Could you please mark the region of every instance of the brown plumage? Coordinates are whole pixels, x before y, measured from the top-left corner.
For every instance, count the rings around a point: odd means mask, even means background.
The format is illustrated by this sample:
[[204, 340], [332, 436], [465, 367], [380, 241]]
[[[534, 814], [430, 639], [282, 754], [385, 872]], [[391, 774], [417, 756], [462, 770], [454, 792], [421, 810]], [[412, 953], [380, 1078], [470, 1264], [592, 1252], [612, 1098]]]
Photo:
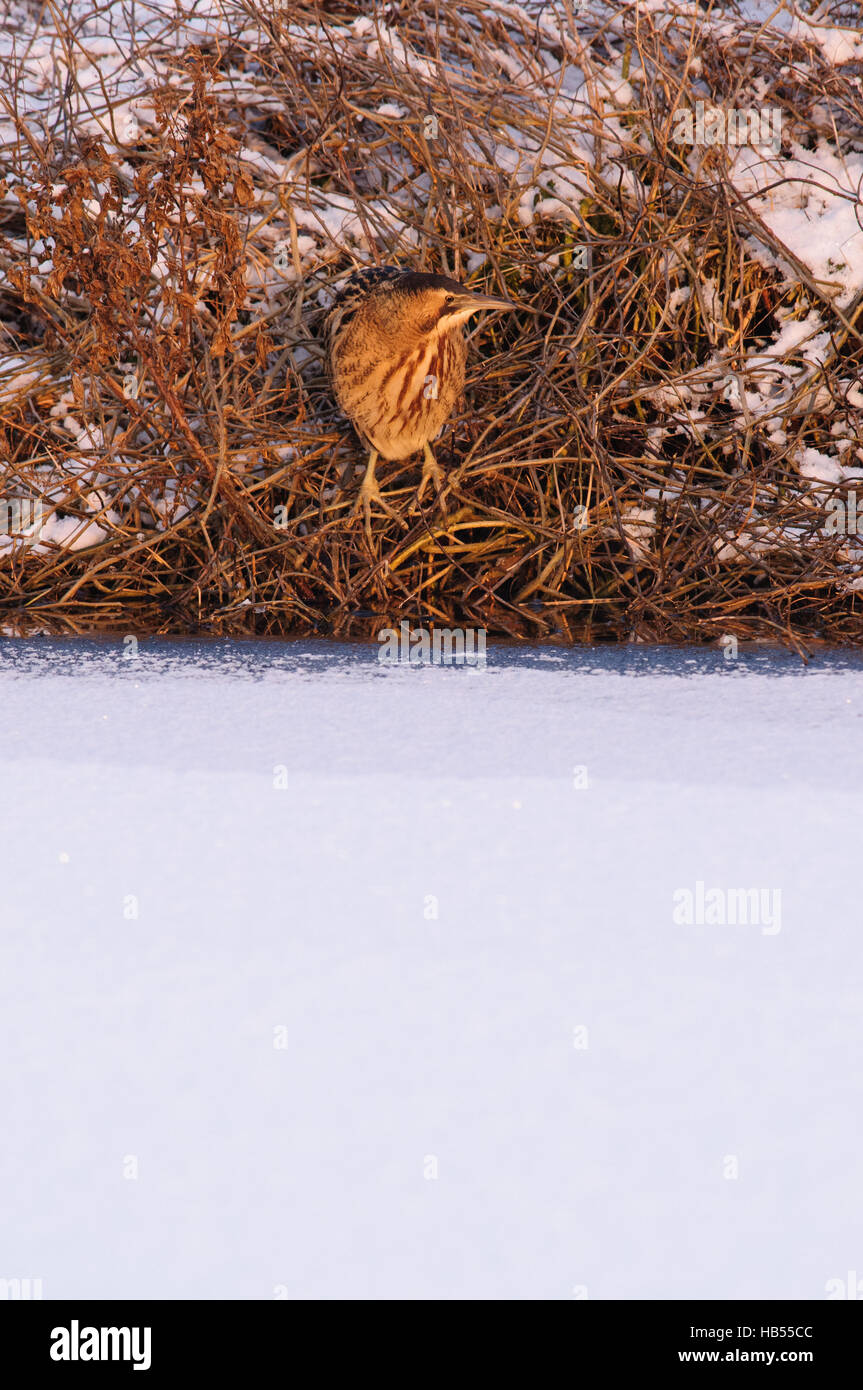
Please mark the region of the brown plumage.
[[421, 451], [426, 456], [418, 499], [432, 477], [439, 493], [442, 477], [429, 445], [442, 429], [463, 389], [467, 353], [461, 326], [475, 312], [515, 307], [507, 301], [477, 294], [446, 276], [405, 271], [393, 266], [365, 268], [352, 274], [338, 293], [328, 315], [325, 328], [328, 368], [337, 402], [371, 451], [357, 504], [362, 503], [368, 525], [372, 498], [392, 515], [397, 515], [382, 497], [375, 479], [376, 458], [399, 460]]

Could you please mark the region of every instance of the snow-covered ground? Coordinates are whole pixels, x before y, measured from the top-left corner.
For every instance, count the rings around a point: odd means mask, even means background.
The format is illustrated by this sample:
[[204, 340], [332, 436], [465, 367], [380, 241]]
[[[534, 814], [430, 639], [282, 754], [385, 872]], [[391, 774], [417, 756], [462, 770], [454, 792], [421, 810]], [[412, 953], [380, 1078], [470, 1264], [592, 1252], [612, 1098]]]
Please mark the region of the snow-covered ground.
[[[829, 1283], [863, 1267], [859, 1110], [863, 993], [859, 849], [863, 660], [822, 656], [807, 669], [790, 655], [629, 650], [490, 650], [487, 669], [384, 669], [366, 646], [150, 644], [62, 643], [1, 642], [2, 782], [0, 1277], [41, 1279], [44, 1297], [824, 1298]], [[698, 882], [720, 916], [737, 888], [766, 889], [755, 924], [681, 923], [688, 889], [698, 916]]]

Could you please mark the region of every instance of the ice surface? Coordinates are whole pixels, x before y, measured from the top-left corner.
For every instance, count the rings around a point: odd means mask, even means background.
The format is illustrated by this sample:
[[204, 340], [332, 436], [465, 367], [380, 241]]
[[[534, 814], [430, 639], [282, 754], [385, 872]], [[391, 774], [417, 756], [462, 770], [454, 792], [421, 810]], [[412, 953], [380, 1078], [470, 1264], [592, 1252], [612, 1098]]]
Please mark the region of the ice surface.
[[[863, 1016], [860, 857], [863, 662], [853, 657], [819, 657], [808, 669], [788, 654], [619, 650], [489, 650], [488, 669], [383, 669], [367, 646], [147, 643], [66, 643], [1, 642], [2, 820], [0, 1278], [42, 1278], [44, 1297], [732, 1298], [823, 1298], [827, 1282], [861, 1266], [859, 1083]], [[675, 924], [673, 894], [697, 885], [781, 890], [781, 928]]]

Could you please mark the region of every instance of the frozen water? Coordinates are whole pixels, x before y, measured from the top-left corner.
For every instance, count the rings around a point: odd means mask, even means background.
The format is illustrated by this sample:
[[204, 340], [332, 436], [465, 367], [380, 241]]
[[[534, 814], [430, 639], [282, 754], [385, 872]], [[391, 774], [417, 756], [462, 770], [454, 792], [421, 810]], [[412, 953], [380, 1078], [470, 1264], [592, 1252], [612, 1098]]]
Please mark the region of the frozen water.
[[[487, 669], [382, 668], [367, 645], [147, 643], [68, 642], [0, 642], [0, 696], [3, 708], [0, 969], [2, 1278], [42, 1278], [44, 1297], [816, 1298], [863, 1261], [859, 1181], [859, 1063], [863, 1033], [863, 951], [859, 904], [863, 661], [834, 653], [805, 666], [790, 655], [632, 649], [490, 649]], [[724, 925], [703, 907], [708, 893], [723, 915], [735, 889], [765, 890], [758, 920]], [[698, 921], [676, 922], [687, 889]]]

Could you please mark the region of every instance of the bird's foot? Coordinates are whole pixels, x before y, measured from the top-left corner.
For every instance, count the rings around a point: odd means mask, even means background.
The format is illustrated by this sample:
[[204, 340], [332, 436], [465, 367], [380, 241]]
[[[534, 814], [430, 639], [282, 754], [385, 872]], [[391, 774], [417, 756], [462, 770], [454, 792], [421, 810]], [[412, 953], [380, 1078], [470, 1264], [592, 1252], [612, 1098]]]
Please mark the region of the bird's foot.
[[443, 514], [446, 515], [446, 507], [442, 491], [444, 482], [444, 476], [442, 470], [433, 458], [428, 458], [424, 465], [421, 480], [416, 496], [416, 504], [420, 504], [429, 481], [433, 481], [435, 489]]
[[375, 478], [367, 474], [362, 481], [356, 501], [349, 515], [354, 516], [362, 509], [365, 519], [366, 531], [371, 532], [371, 503], [375, 501], [385, 513], [395, 520], [405, 529], [407, 525], [397, 510], [387, 503], [380, 490]]

